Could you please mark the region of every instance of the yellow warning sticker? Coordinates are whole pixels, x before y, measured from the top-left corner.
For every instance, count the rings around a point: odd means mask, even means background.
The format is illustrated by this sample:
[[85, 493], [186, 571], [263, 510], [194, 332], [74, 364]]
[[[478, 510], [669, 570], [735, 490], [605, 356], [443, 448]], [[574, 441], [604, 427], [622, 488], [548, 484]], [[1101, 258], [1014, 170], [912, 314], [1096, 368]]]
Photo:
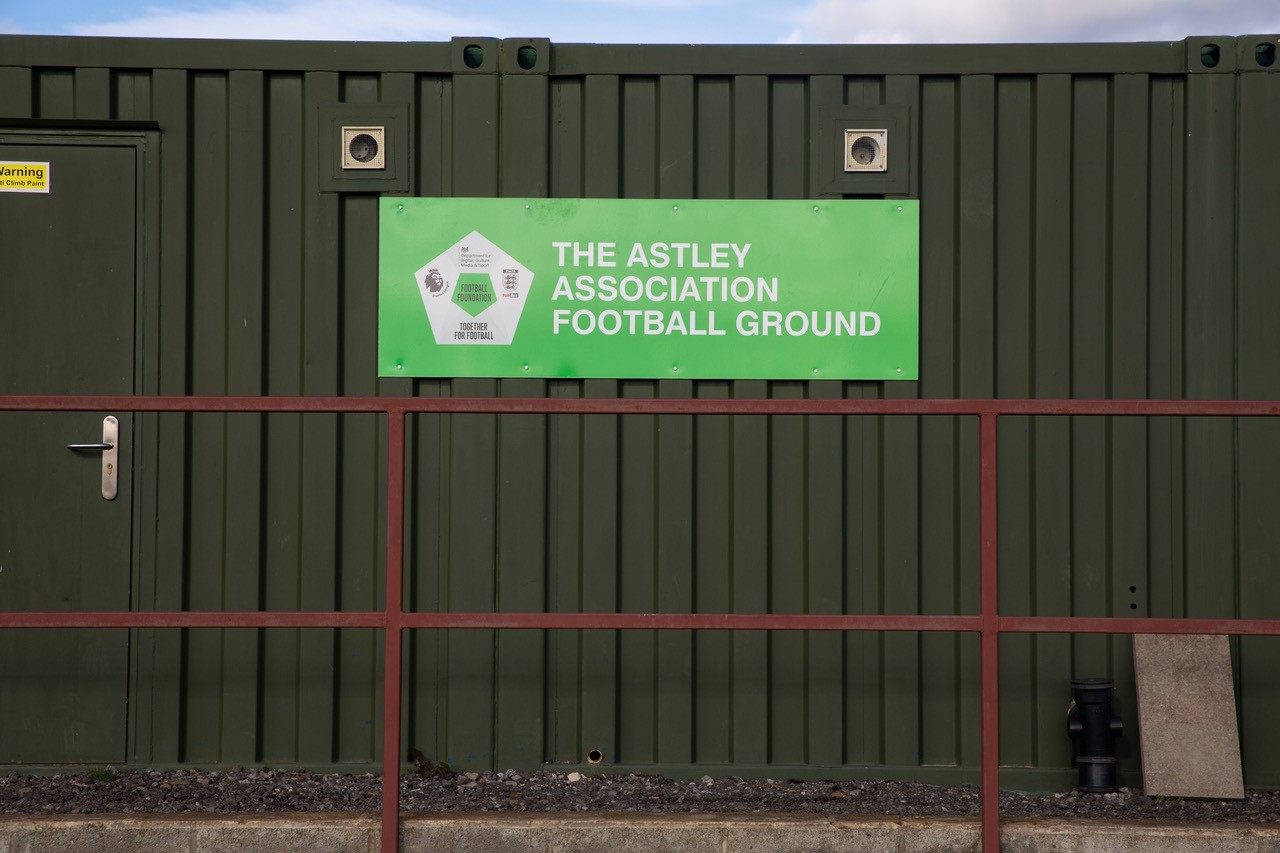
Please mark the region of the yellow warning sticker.
[[46, 162], [16, 162], [0, 161], [0, 192], [50, 193], [50, 164]]

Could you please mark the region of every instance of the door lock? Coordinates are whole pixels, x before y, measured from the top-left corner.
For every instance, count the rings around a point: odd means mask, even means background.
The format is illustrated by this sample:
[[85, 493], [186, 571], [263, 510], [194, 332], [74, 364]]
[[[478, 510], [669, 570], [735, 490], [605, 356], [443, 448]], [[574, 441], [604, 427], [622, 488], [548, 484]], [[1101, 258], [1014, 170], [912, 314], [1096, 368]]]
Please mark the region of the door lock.
[[70, 444], [66, 447], [74, 452], [100, 452], [102, 456], [102, 497], [107, 500], [114, 500], [118, 492], [118, 420], [113, 416], [106, 416], [103, 421], [102, 442]]

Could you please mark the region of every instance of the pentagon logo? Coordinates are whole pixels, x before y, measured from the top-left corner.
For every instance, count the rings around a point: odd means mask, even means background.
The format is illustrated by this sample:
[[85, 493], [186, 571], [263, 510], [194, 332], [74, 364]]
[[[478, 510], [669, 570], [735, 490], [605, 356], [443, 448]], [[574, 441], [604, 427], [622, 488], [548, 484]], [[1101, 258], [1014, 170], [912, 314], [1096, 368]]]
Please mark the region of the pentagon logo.
[[512, 343], [534, 276], [530, 270], [477, 231], [472, 232], [416, 271], [415, 277], [436, 344], [480, 344], [507, 345]]

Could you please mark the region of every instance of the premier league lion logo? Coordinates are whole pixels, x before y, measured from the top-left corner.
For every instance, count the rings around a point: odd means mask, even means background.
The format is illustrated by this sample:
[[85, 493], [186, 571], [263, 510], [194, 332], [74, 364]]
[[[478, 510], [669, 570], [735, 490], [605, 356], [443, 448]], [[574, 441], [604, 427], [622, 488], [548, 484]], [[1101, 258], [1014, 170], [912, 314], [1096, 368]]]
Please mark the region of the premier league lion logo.
[[440, 296], [445, 292], [447, 285], [443, 276], [437, 269], [430, 269], [425, 278], [424, 283], [426, 290], [434, 296]]

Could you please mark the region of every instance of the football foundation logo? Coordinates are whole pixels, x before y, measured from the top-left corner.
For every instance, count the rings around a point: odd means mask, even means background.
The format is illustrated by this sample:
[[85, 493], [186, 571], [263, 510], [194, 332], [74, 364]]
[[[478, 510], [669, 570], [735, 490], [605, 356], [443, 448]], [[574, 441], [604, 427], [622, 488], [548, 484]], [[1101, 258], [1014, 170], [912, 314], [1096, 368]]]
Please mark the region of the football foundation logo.
[[533, 281], [533, 273], [477, 231], [471, 233], [416, 271], [415, 277], [436, 344], [511, 344]]

